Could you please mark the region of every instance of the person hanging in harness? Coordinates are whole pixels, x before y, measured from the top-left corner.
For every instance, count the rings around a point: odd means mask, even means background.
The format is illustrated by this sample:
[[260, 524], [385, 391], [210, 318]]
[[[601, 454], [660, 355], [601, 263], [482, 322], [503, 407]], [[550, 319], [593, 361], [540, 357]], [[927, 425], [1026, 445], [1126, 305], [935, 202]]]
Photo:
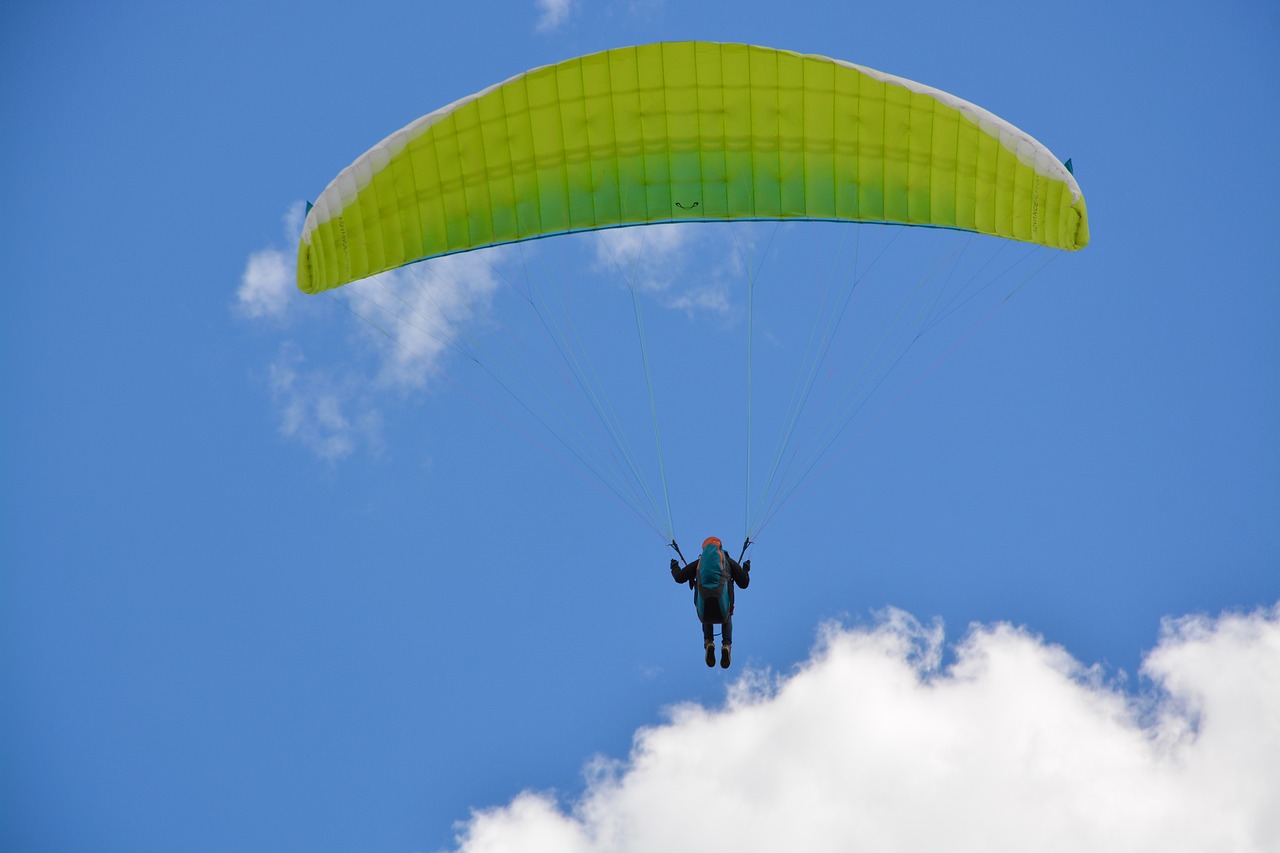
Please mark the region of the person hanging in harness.
[[670, 568], [673, 579], [678, 583], [688, 583], [694, 590], [695, 605], [702, 624], [706, 665], [710, 667], [715, 665], [714, 625], [722, 625], [722, 644], [720, 662], [722, 668], [730, 667], [735, 584], [744, 589], [749, 585], [750, 559], [740, 564], [724, 551], [720, 539], [710, 536], [704, 542], [701, 556], [682, 568], [675, 559], [671, 559]]

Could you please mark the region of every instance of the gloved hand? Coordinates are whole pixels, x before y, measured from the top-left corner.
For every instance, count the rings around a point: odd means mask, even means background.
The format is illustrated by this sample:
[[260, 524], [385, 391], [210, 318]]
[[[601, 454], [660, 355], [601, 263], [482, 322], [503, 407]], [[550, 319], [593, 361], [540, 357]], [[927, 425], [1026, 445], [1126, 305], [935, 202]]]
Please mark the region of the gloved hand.
[[742, 568], [749, 573], [751, 568], [751, 560], [749, 559], [742, 564]]
[[676, 559], [672, 558], [670, 562], [670, 567], [672, 572], [678, 571], [679, 565]]

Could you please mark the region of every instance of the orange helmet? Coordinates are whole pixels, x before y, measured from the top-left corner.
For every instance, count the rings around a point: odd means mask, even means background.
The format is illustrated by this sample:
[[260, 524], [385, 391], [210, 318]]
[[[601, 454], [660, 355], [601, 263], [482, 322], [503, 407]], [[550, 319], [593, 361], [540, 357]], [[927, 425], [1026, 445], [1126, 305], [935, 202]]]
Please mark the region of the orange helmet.
[[710, 544], [715, 544], [719, 548], [723, 548], [722, 543], [720, 539], [716, 537], [712, 536], [704, 540], [702, 544], [703, 549]]

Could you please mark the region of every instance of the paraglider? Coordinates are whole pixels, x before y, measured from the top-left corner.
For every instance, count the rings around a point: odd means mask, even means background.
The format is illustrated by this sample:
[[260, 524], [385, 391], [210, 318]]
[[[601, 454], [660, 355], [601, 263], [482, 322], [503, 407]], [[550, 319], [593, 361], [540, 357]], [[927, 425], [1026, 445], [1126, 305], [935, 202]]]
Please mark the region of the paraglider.
[[[385, 138], [340, 173], [307, 211], [297, 258], [297, 287], [311, 295], [424, 260], [565, 234], [661, 223], [730, 223], [756, 220], [888, 224], [960, 231], [1059, 250], [1076, 251], [1090, 242], [1085, 200], [1071, 169], [1029, 135], [975, 104], [929, 86], [840, 60], [742, 44], [678, 41], [602, 51], [530, 70], [429, 113]], [[555, 433], [577, 459], [673, 547], [675, 537], [638, 295], [631, 282], [666, 511], [634, 465], [632, 449], [593, 388], [583, 393], [617, 449], [597, 456], [576, 449], [576, 429]], [[785, 451], [795, 460], [795, 422], [831, 345], [825, 336], [797, 389], [796, 415], [786, 422], [758, 510], [746, 513], [748, 543], [806, 479], [865, 402], [866, 396], [837, 397], [839, 407], [812, 441], [811, 460], [779, 466]], [[723, 625], [722, 668], [730, 664], [733, 586], [747, 587], [749, 561], [740, 565], [711, 537], [698, 560], [682, 568], [672, 559], [672, 576], [694, 585], [708, 666], [713, 663], [712, 626]], [[915, 317], [917, 326], [881, 338], [908, 348], [954, 310], [941, 298], [950, 277], [922, 308], [886, 313]], [[885, 349], [867, 357], [869, 369], [857, 394], [870, 395], [902, 360], [901, 351]], [[747, 392], [747, 501], [751, 496], [751, 284], [748, 277]], [[555, 346], [576, 383], [587, 388], [594, 378], [567, 354], [572, 336], [561, 332]], [[845, 318], [846, 299], [822, 333], [829, 337]], [[506, 391], [515, 384], [494, 376]], [[727, 591], [723, 607], [715, 590]]]
[[719, 537], [709, 537], [704, 540], [701, 555], [682, 568], [674, 557], [670, 562], [670, 569], [673, 579], [678, 583], [688, 583], [694, 591], [695, 606], [703, 631], [705, 661], [708, 668], [715, 665], [714, 629], [720, 624], [722, 640], [720, 662], [721, 668], [729, 668], [731, 661], [731, 647], [733, 634], [732, 617], [734, 610], [734, 587], [748, 588], [750, 581], [751, 560], [740, 563], [725, 552]]

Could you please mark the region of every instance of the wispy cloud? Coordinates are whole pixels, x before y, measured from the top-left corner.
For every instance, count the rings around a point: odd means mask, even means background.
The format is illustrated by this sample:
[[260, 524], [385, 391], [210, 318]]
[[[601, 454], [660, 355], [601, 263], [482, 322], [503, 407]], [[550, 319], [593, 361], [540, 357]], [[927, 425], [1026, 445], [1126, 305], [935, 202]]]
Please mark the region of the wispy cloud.
[[694, 239], [691, 227], [672, 223], [646, 226], [606, 229], [595, 234], [595, 248], [597, 267], [603, 271], [648, 291], [667, 291], [685, 272], [688, 250]]
[[[440, 360], [449, 350], [465, 355], [468, 347], [468, 334], [486, 315], [499, 281], [495, 266], [502, 259], [502, 249], [457, 255], [382, 274], [338, 289], [330, 294], [364, 322], [355, 327], [364, 350], [351, 348], [332, 338], [332, 330], [323, 333], [308, 327], [326, 322], [333, 313], [300, 310], [307, 299], [294, 286], [296, 262], [293, 250], [273, 245], [250, 253], [232, 310], [277, 334], [288, 320], [289, 336], [279, 340], [278, 348], [266, 369], [266, 383], [275, 406], [280, 433], [328, 461], [344, 459], [360, 447], [377, 452], [381, 447], [382, 408], [407, 392], [425, 389]], [[284, 218], [286, 245], [296, 245], [306, 207], [301, 202], [291, 205]], [[328, 357], [313, 361], [300, 342], [311, 334], [327, 334], [326, 345], [317, 349]]]
[[953, 665], [941, 667], [942, 632], [895, 611], [873, 629], [828, 628], [810, 661], [793, 674], [748, 673], [735, 684], [724, 707], [679, 706], [666, 725], [640, 730], [626, 762], [594, 761], [584, 795], [565, 809], [549, 796], [527, 791], [507, 805], [474, 813], [461, 828], [460, 851], [514, 850], [574, 853], [601, 851], [807, 850], [970, 851], [1280, 850], [1280, 773], [1280, 607], [1264, 613], [1171, 621], [1142, 669], [1150, 689], [1138, 699], [1029, 632], [1006, 625], [973, 628], [959, 645]]
[[684, 224], [659, 224], [650, 226], [609, 229], [596, 232], [596, 268], [645, 292], [656, 295], [662, 305], [691, 314], [703, 311], [728, 316], [732, 308], [729, 296], [732, 284], [740, 282], [741, 268], [733, 242], [724, 238], [732, 235], [726, 229]]
[[439, 360], [448, 350], [467, 358], [469, 351], [469, 331], [489, 310], [493, 294], [499, 286], [497, 267], [505, 258], [505, 250], [497, 248], [439, 258], [383, 274], [346, 286], [340, 293], [356, 314], [367, 321], [366, 335], [380, 351], [379, 381], [384, 385], [401, 389], [423, 388], [437, 369]]
[[[538, 247], [496, 247], [413, 264], [329, 291], [325, 298], [303, 296], [294, 286], [297, 241], [305, 207], [293, 204], [285, 215], [286, 246], [267, 246], [250, 254], [236, 294], [233, 312], [281, 338], [266, 373], [282, 433], [327, 460], [343, 459], [362, 446], [376, 450], [383, 409], [434, 387], [443, 370], [473, 359], [534, 418], [547, 422], [559, 384], [547, 391], [537, 367], [563, 368], [553, 357], [550, 366], [537, 359], [559, 353], [568, 340], [555, 340], [560, 319], [531, 326], [534, 340], [492, 325], [493, 303], [509, 270], [514, 278], [515, 298], [529, 298], [528, 260]], [[732, 322], [739, 314], [732, 297], [743, 280], [743, 246], [751, 247], [752, 232], [719, 227], [666, 224], [605, 230], [583, 238], [589, 257], [585, 265], [617, 282], [626, 282], [660, 306], [692, 315], [713, 315]], [[335, 315], [349, 323], [347, 335], [334, 335], [335, 304], [347, 308]], [[570, 427], [557, 421], [549, 429], [559, 434]]]
[[576, 4], [576, 0], [535, 0], [535, 4], [539, 12], [539, 16], [536, 26], [537, 32], [548, 32], [558, 29], [567, 19]]
[[727, 288], [722, 284], [713, 283], [709, 286], [695, 286], [670, 300], [669, 307], [691, 314], [701, 311], [708, 311], [716, 314], [727, 315], [731, 309]]
[[360, 444], [376, 452], [381, 446], [381, 413], [370, 403], [367, 390], [361, 387], [359, 377], [349, 372], [336, 375], [322, 369], [307, 369], [305, 356], [295, 343], [285, 341], [268, 370], [268, 384], [279, 415], [279, 431], [285, 437], [299, 442], [326, 461], [336, 461], [349, 456]]

